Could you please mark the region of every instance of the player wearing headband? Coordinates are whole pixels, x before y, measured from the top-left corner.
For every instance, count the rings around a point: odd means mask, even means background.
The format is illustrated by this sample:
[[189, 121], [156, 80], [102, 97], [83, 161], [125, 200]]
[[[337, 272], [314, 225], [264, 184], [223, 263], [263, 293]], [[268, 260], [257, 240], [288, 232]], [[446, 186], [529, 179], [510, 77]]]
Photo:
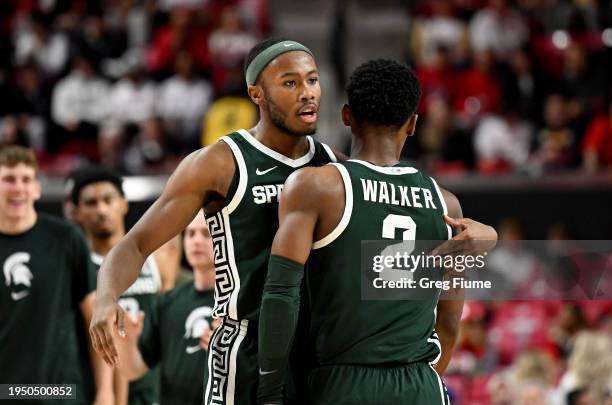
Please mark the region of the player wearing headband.
[[313, 140], [321, 92], [316, 64], [310, 50], [299, 42], [284, 40], [267, 40], [255, 46], [248, 54], [245, 63], [245, 75], [250, 98], [259, 107], [260, 119], [254, 128], [235, 132], [221, 138], [218, 143], [194, 152], [183, 160], [169, 180], [163, 193], [126, 236], [110, 252], [100, 270], [94, 316], [90, 330], [95, 347], [112, 366], [119, 362], [114, 340], [123, 333], [123, 313], [117, 303], [118, 297], [133, 283], [146, 257], [189, 224], [199, 209], [203, 208], [214, 245], [216, 276], [214, 316], [222, 321], [211, 340], [208, 364], [209, 374], [205, 396], [207, 404], [251, 404], [256, 402], [258, 372], [257, 361], [257, 329], [262, 293], [272, 241], [278, 226], [278, 198], [285, 180], [293, 171], [306, 166], [319, 166], [336, 160], [336, 156], [328, 146]]

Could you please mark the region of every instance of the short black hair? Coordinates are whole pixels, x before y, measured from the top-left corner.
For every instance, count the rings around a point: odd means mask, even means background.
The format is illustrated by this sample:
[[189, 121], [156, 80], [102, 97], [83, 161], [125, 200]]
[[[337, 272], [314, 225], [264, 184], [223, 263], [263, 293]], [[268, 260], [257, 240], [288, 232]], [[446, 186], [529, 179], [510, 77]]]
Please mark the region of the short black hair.
[[[273, 37], [260, 42], [253, 46], [246, 56], [244, 61], [243, 70], [244, 76], [246, 77], [247, 68], [254, 59], [263, 51], [271, 46], [281, 42], [288, 41], [288, 38], [277, 37]], [[255, 81], [258, 82], [259, 74]]]
[[81, 190], [92, 183], [105, 182], [110, 182], [124, 198], [125, 195], [123, 189], [123, 181], [120, 175], [109, 169], [99, 166], [88, 166], [72, 171], [68, 176], [66, 182], [66, 194], [70, 196], [73, 203], [78, 206]]
[[348, 103], [351, 109], [352, 114], [356, 121], [361, 123], [366, 122], [388, 126], [399, 127], [403, 125], [417, 109], [421, 93], [420, 84], [413, 70], [407, 66], [391, 60], [377, 59], [362, 64], [354, 71], [349, 80], [347, 87]]

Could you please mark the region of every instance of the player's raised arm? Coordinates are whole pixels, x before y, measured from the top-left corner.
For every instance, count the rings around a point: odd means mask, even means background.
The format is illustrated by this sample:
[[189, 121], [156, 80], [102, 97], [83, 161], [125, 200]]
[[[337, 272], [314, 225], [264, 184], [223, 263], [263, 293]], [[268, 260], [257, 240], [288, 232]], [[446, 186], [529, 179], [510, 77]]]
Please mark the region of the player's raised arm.
[[219, 143], [193, 153], [184, 159], [170, 178], [162, 194], [130, 231], [108, 254], [98, 273], [97, 291], [92, 322], [90, 326], [90, 333], [93, 345], [109, 365], [115, 365], [118, 360], [113, 334], [115, 330], [123, 331], [123, 312], [117, 303], [118, 297], [135, 281], [142, 266], [147, 257], [164, 243], [184, 229], [203, 206], [213, 210], [215, 202], [224, 199], [235, 170], [233, 158], [229, 146]]

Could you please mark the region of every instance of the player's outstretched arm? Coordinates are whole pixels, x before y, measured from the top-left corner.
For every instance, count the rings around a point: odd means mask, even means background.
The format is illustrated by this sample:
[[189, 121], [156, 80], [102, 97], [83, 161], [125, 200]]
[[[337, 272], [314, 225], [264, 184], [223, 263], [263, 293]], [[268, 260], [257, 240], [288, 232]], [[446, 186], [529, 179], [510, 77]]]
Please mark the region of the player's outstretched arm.
[[317, 224], [321, 200], [321, 191], [319, 173], [324, 168], [307, 168], [299, 170], [290, 176], [285, 183], [279, 204], [279, 228], [274, 239], [263, 296], [259, 328], [259, 401], [263, 404], [281, 404], [283, 388], [288, 360], [298, 318], [300, 285], [303, 277], [303, 267], [310, 253]]
[[116, 332], [123, 334], [123, 312], [117, 303], [118, 297], [135, 281], [142, 266], [147, 257], [164, 243], [177, 234], [188, 225], [200, 208], [223, 198], [226, 194], [235, 170], [233, 157], [230, 149], [225, 143], [219, 143], [195, 152], [184, 159], [170, 178], [162, 194], [130, 231], [108, 254], [99, 271], [97, 285], [97, 291], [92, 322], [90, 326], [90, 333], [94, 347], [109, 365], [114, 366], [119, 361], [114, 341]]

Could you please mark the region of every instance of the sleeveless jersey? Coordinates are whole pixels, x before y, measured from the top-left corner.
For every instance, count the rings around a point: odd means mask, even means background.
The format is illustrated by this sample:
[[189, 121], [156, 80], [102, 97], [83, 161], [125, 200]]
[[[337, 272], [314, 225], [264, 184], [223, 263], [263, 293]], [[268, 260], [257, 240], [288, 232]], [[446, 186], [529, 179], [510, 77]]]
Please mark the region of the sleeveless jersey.
[[401, 239], [424, 240], [447, 240], [452, 232], [442, 218], [447, 212], [445, 203], [435, 180], [410, 167], [380, 167], [358, 159], [334, 164], [342, 176], [345, 190], [345, 208], [340, 223], [329, 235], [314, 243], [306, 272], [306, 278], [311, 317], [310, 336], [318, 365], [344, 364], [390, 366], [421, 361], [436, 363], [441, 353], [441, 347], [434, 329], [438, 290], [425, 300], [362, 300], [361, 242], [367, 240]]
[[263, 145], [246, 130], [240, 130], [220, 139], [231, 148], [236, 164], [236, 171], [228, 192], [225, 206], [216, 215], [208, 215], [206, 219], [213, 242], [216, 274], [214, 318], [227, 317], [236, 320], [248, 319], [257, 322], [272, 242], [278, 227], [278, 198], [287, 177], [297, 169], [307, 166], [320, 166], [336, 160], [332, 150], [326, 145], [313, 140], [308, 136], [309, 150], [307, 154], [297, 159], [291, 159]]

